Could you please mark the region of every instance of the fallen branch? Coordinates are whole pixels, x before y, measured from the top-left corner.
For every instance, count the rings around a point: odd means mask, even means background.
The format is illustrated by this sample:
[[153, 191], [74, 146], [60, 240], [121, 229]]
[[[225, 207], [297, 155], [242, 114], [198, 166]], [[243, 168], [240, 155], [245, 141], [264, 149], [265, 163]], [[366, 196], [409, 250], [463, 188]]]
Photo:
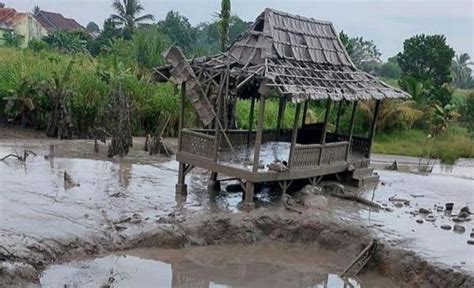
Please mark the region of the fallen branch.
[[377, 243], [376, 240], [372, 240], [351, 263], [341, 274], [340, 276], [343, 277], [353, 268], [354, 268], [353, 273], [351, 273], [352, 276], [356, 276], [365, 266], [372, 256], [375, 251]]
[[34, 152], [30, 150], [26, 150], [25, 148], [23, 155], [24, 156], [22, 156], [15, 154], [9, 154], [0, 159], [0, 161], [3, 161], [11, 157], [16, 158], [17, 158], [18, 161], [25, 162], [28, 156], [31, 155], [37, 156], [38, 155]]
[[377, 203], [360, 196], [356, 195], [348, 194], [340, 194], [332, 193], [329, 195], [343, 199], [348, 200], [354, 201], [368, 206], [380, 209], [383, 209], [383, 207]]

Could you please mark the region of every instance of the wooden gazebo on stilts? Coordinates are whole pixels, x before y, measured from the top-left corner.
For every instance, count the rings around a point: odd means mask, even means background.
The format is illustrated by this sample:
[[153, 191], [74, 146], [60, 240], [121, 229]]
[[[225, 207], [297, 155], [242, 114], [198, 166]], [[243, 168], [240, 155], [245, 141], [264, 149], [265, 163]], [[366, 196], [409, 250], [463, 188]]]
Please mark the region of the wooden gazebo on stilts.
[[[256, 20], [249, 30], [240, 36], [227, 52], [211, 57], [186, 60], [178, 48], [172, 47], [164, 54], [169, 65], [155, 69], [155, 78], [159, 81], [172, 81], [181, 85], [181, 111], [179, 125], [179, 145], [176, 158], [179, 163], [179, 173], [176, 191], [181, 194], [187, 194], [185, 177], [195, 166], [212, 171], [209, 186], [218, 191], [220, 187], [218, 175], [224, 175], [240, 182], [244, 191], [244, 206], [253, 207], [253, 199], [256, 183], [278, 182], [284, 193], [295, 179], [306, 179], [314, 185], [322, 175], [344, 173], [354, 179], [356, 184], [361, 185], [373, 172], [368, 168], [371, 148], [375, 133], [377, 116], [383, 99], [409, 98], [408, 94], [384, 83], [373, 76], [357, 69], [351, 61], [331, 23], [288, 14], [267, 8]], [[354, 127], [357, 103], [363, 100], [376, 100], [374, 115], [367, 137], [354, 136]], [[249, 129], [245, 130], [237, 129], [235, 119], [236, 99], [250, 99]], [[311, 101], [326, 101], [326, 109], [324, 123], [306, 123], [308, 106]], [[278, 99], [279, 105], [276, 128], [264, 130], [264, 119], [265, 103], [270, 99]], [[205, 128], [196, 129], [184, 128], [184, 109], [187, 97], [190, 101]], [[292, 130], [282, 129], [282, 122], [287, 102], [296, 103], [296, 111]], [[352, 103], [349, 131], [346, 135], [341, 132], [340, 125], [342, 105]], [[332, 106], [338, 106], [334, 133], [327, 130]], [[259, 101], [256, 131], [253, 126], [256, 101]], [[270, 164], [270, 169], [265, 168], [265, 164]]]

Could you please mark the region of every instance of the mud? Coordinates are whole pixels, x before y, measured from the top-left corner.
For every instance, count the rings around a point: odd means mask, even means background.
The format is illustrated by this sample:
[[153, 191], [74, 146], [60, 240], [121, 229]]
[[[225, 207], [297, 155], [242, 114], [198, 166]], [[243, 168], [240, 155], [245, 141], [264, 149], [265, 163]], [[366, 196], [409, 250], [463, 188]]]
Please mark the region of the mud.
[[347, 259], [341, 259], [337, 253], [321, 249], [316, 246], [294, 244], [292, 245], [271, 242], [252, 245], [227, 245], [172, 249], [151, 248], [130, 250], [90, 260], [77, 261], [63, 265], [54, 265], [44, 272], [41, 278], [41, 284], [46, 287], [69, 285], [73, 287], [98, 287], [106, 283], [113, 282], [114, 287], [152, 287], [159, 283], [160, 287], [186, 287], [190, 285], [202, 287], [317, 287], [343, 287], [347, 285], [351, 287], [399, 287], [391, 281], [373, 272], [364, 274], [359, 277], [340, 278], [335, 272], [342, 272], [337, 268], [347, 265]]
[[[361, 194], [389, 207], [393, 212], [371, 210], [360, 204], [315, 194], [300, 207], [304, 214], [290, 212], [262, 196], [262, 207], [250, 213], [239, 212], [240, 194], [223, 194], [216, 199], [209, 198], [203, 183], [209, 176], [197, 169], [188, 181], [189, 196], [185, 199], [175, 197], [174, 188], [177, 172], [175, 161], [158, 156], [149, 156], [141, 150], [143, 143], [137, 142], [129, 157], [109, 160], [104, 157], [106, 150], [101, 148], [104, 154], [93, 154], [93, 141], [12, 140], [0, 142], [0, 156], [7, 153], [19, 153], [26, 148], [34, 150], [38, 155], [21, 164], [14, 159], [0, 163], [0, 286], [20, 285], [24, 283], [39, 283], [41, 274], [52, 264], [76, 260], [85, 256], [107, 255], [107, 252], [147, 247], [176, 248], [230, 244], [253, 244], [267, 241], [317, 246], [325, 250], [335, 252], [347, 264], [375, 237], [379, 243], [377, 253], [362, 275], [375, 271], [389, 277], [403, 287], [473, 287], [474, 264], [472, 258], [474, 246], [467, 244], [472, 227], [472, 221], [458, 223], [466, 228], [464, 233], [442, 230], [439, 226], [445, 224], [453, 226], [455, 217], [436, 211], [435, 206], [450, 202], [456, 203], [452, 214], [457, 214], [460, 208], [467, 205], [473, 209], [473, 180], [463, 174], [471, 168], [469, 160], [463, 169], [446, 172], [440, 171], [427, 176], [396, 172], [379, 171], [382, 183], [374, 190], [370, 189]], [[410, 199], [410, 205], [397, 208], [387, 198], [393, 196]], [[80, 186], [70, 188], [64, 186], [63, 171], [68, 172]], [[420, 208], [433, 210], [429, 216], [410, 213]], [[55, 158], [48, 157], [50, 144], [55, 145]], [[428, 216], [436, 217], [435, 222], [426, 222]], [[329, 273], [340, 272], [343, 266], [339, 266]], [[419, 225], [415, 220], [425, 220]]]

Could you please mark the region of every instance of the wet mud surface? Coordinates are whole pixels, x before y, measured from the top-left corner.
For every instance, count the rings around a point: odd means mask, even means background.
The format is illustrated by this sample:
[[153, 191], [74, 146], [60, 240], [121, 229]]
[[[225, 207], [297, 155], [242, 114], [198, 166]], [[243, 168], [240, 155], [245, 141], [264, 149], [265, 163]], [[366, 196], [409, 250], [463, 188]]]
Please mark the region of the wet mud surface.
[[341, 278], [335, 273], [349, 262], [332, 252], [312, 246], [302, 245], [287, 245], [275, 243], [263, 243], [252, 245], [228, 245], [173, 249], [159, 249], [155, 248], [130, 250], [122, 253], [117, 253], [94, 259], [78, 261], [62, 265], [53, 265], [43, 273], [40, 282], [45, 287], [61, 287], [66, 284], [72, 287], [96, 287], [108, 283], [113, 283], [115, 287], [151, 287], [159, 283], [159, 287], [186, 287], [190, 285], [198, 287], [345, 287], [399, 287], [390, 280], [375, 273], [366, 273], [358, 277]]
[[[472, 287], [474, 270], [474, 245], [467, 244], [474, 227], [471, 214], [458, 223], [460, 208], [467, 206], [474, 210], [474, 160], [462, 160], [460, 166], [446, 167], [436, 166], [434, 173], [428, 175], [378, 170], [381, 180], [375, 190], [368, 189], [360, 194], [386, 206], [390, 211], [375, 210], [364, 205], [318, 194], [306, 196], [305, 206], [301, 205], [302, 214], [287, 211], [277, 203], [266, 202], [258, 209], [250, 213], [239, 212], [238, 205], [242, 196], [238, 193], [224, 193], [215, 199], [210, 198], [204, 184], [208, 176], [198, 169], [189, 177], [187, 198], [176, 197], [174, 191], [177, 175], [176, 161], [157, 156], [151, 157], [141, 150], [143, 144], [137, 143], [128, 157], [110, 161], [105, 158], [106, 146], [102, 145], [99, 155], [93, 153], [93, 141], [11, 140], [0, 142], [0, 156], [10, 153], [22, 153], [25, 148], [35, 151], [36, 157], [29, 157], [25, 164], [11, 158], [0, 163], [0, 286], [25, 283], [40, 283], [40, 272], [64, 269], [87, 276], [88, 270], [83, 271], [77, 258], [101, 256], [97, 260], [85, 259], [85, 266], [96, 265], [94, 261], [104, 261], [104, 268], [116, 260], [123, 264], [125, 270], [136, 261], [154, 261], [156, 265], [167, 265], [195, 252], [184, 249], [138, 254], [137, 250], [123, 252], [130, 257], [106, 254], [107, 252], [146, 247], [179, 248], [195, 246], [249, 244], [264, 241], [311, 244], [337, 253], [334, 269], [326, 269], [321, 275], [337, 274], [348, 263], [375, 237], [380, 242], [379, 249], [371, 264], [362, 275], [378, 271], [403, 286]], [[80, 186], [70, 186], [64, 184], [65, 170]], [[437, 210], [447, 202], [454, 202], [452, 213]], [[400, 204], [387, 200], [391, 197], [408, 200], [409, 204]], [[50, 144], [55, 144], [55, 158], [48, 157]], [[375, 165], [384, 165], [391, 160], [376, 158]], [[65, 266], [49, 266], [64, 261], [77, 261]], [[208, 275], [207, 281], [215, 276], [212, 269], [201, 274]], [[256, 283], [244, 279], [241, 286], [250, 286]], [[244, 266], [253, 267], [260, 264], [249, 260]], [[455, 225], [464, 227], [464, 232], [453, 230]], [[264, 274], [265, 264], [255, 271]], [[429, 214], [419, 213], [420, 208], [429, 210]], [[292, 266], [277, 269], [294, 271]], [[363, 287], [378, 287], [366, 283]], [[295, 282], [299, 276], [289, 277]], [[192, 269], [205, 269], [198, 265]], [[148, 253], [159, 256], [146, 257]], [[452, 228], [445, 230], [447, 224]]]

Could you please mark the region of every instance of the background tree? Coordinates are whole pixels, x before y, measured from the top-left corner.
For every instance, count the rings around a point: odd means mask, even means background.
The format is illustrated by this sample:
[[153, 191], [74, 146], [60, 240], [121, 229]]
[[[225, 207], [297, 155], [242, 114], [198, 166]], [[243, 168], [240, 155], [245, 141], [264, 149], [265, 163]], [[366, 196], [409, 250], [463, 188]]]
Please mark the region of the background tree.
[[37, 5], [36, 4], [32, 10], [33, 15], [36, 15], [34, 16], [38, 15], [41, 11], [40, 7]]
[[397, 79], [400, 77], [401, 71], [397, 61], [397, 58], [398, 57], [394, 56], [387, 59], [387, 62], [383, 63], [380, 67], [378, 74], [379, 76], [392, 79]]
[[195, 43], [196, 37], [195, 29], [193, 28], [188, 19], [184, 16], [175, 11], [169, 11], [166, 16], [165, 20], [158, 22], [158, 27], [168, 36], [171, 41], [175, 45], [179, 46], [185, 52], [190, 52]]
[[86, 27], [87, 31], [92, 32], [90, 33], [94, 32], [98, 33], [100, 32], [100, 28], [99, 27], [95, 22], [92, 21], [88, 23]]
[[443, 35], [422, 35], [416, 35], [404, 41], [403, 47], [403, 51], [397, 55], [397, 60], [403, 76], [410, 76], [420, 81], [432, 81], [435, 86], [441, 86], [445, 83], [451, 83], [451, 62], [454, 56], [454, 51], [446, 42], [446, 37]]
[[124, 36], [129, 39], [131, 38], [136, 26], [146, 21], [154, 21], [154, 16], [150, 14], [139, 16], [140, 13], [144, 11], [144, 9], [139, 0], [114, 0], [112, 5], [113, 9], [118, 13], [116, 14], [112, 14], [111, 17], [117, 27], [123, 28]]
[[369, 73], [376, 75], [379, 69], [382, 61], [380, 60], [381, 54], [375, 44], [372, 40], [365, 40], [361, 37], [350, 38], [347, 34], [342, 31], [338, 34], [341, 40], [354, 64], [360, 69]]
[[221, 11], [219, 15], [220, 20], [219, 20], [218, 24], [220, 37], [220, 50], [224, 52], [227, 48], [229, 41], [229, 30], [231, 14], [231, 5], [230, 0], [222, 0], [221, 3]]
[[474, 65], [474, 62], [468, 60], [471, 59], [468, 53], [462, 53], [458, 55], [457, 54], [452, 63], [453, 81], [455, 86], [459, 88], [469, 88], [473, 83], [472, 75], [472, 71], [469, 65]]
[[0, 3], [0, 8], [5, 8], [5, 3], [1, 2]]

